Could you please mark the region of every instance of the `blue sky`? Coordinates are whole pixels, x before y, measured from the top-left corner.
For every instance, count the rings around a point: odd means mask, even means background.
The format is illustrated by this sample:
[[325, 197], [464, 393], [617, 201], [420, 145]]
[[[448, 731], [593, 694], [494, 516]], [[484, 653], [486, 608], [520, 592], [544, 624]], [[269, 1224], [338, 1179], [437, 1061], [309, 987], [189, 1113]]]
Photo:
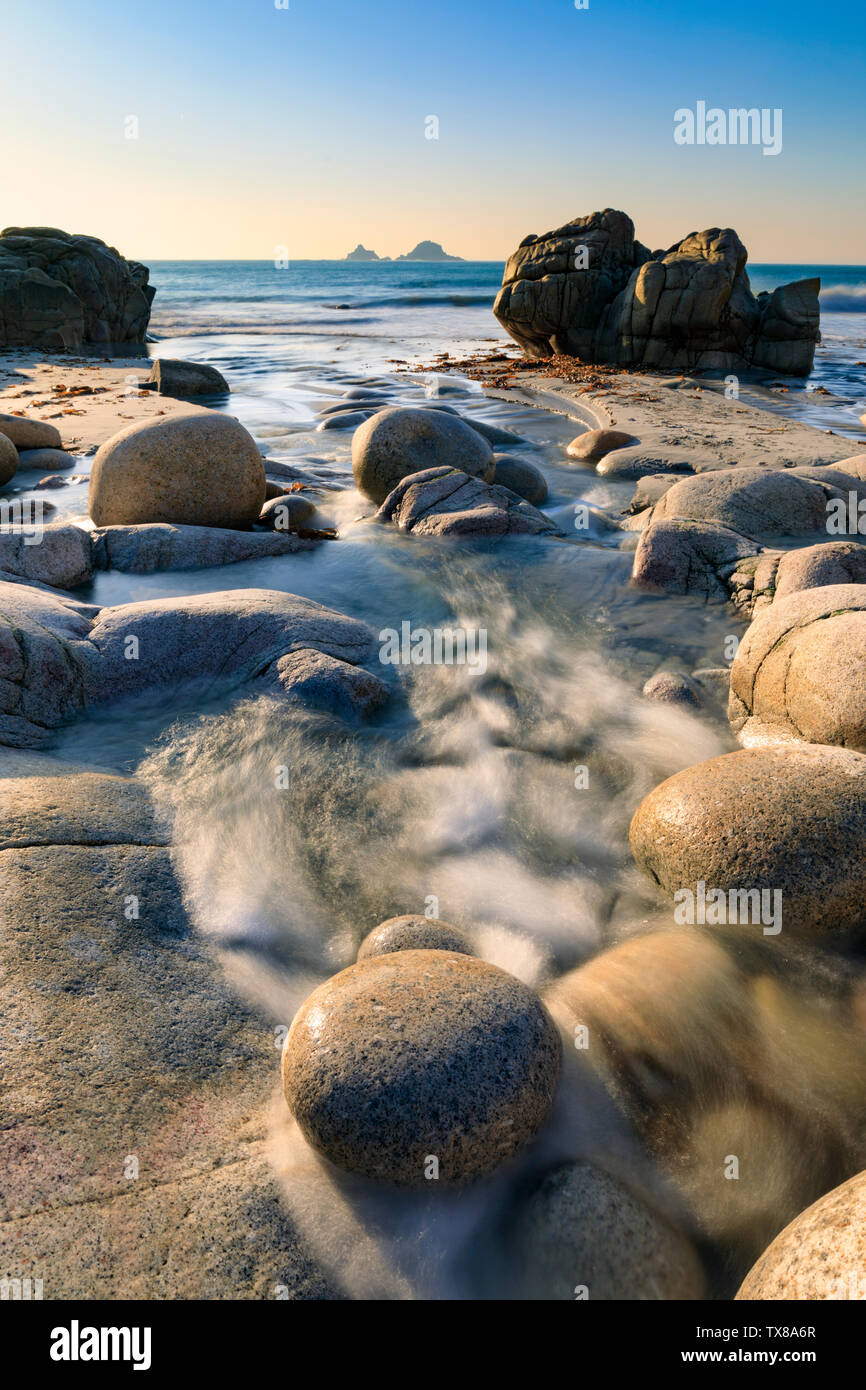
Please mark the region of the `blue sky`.
[[[866, 262], [866, 199], [864, 193], [866, 22], [863, 4], [765, 0], [745, 6], [698, 7], [678, 0], [591, 0], [583, 11], [570, 0], [366, 0], [293, 0], [281, 10], [270, 0], [163, 0], [128, 6], [112, 0], [41, 0], [38, 5], [6, 6], [0, 138], [5, 149], [0, 221], [8, 223], [48, 223], [103, 236], [129, 255], [148, 258], [270, 257], [283, 245], [293, 258], [344, 256], [358, 241], [393, 256], [429, 236], [464, 257], [503, 257], [524, 237], [605, 205], [625, 208], [648, 245], [666, 245], [696, 228], [722, 223], [736, 226], [755, 260]], [[701, 100], [712, 106], [781, 107], [784, 148], [772, 159], [753, 146], [676, 146], [673, 112]], [[438, 117], [439, 139], [424, 138], [428, 116]], [[138, 120], [138, 138], [125, 138], [130, 115]]]

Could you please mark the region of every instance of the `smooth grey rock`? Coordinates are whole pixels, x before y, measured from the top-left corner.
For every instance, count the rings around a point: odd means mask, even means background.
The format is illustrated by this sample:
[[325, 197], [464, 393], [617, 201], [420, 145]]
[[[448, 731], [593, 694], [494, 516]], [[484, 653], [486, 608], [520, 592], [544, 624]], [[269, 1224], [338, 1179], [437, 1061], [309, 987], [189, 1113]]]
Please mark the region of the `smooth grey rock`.
[[357, 961], [405, 950], [437, 950], [469, 955], [475, 954], [467, 936], [462, 930], [448, 923], [418, 915], [409, 914], [388, 919], [372, 930], [361, 942], [357, 955]]
[[375, 413], [375, 410], [352, 410], [348, 411], [340, 411], [325, 418], [316, 428], [316, 432], [321, 432], [337, 430], [355, 430]]
[[513, 432], [491, 424], [485, 421], [463, 416], [463, 422], [468, 425], [492, 445], [498, 445], [505, 448], [518, 446], [527, 442]]
[[55, 728], [81, 714], [86, 704], [84, 672], [91, 653], [89, 635], [95, 610], [43, 588], [4, 580], [0, 582], [0, 743], [14, 747], [37, 748], [49, 742]]
[[548, 499], [548, 486], [544, 475], [539, 468], [528, 460], [511, 454], [496, 454], [493, 483], [515, 493], [534, 506], [541, 506]]
[[436, 950], [406, 950], [366, 959], [337, 974], [314, 991], [295, 1016], [283, 1055], [283, 1083], [287, 1102], [309, 1144], [338, 1167], [392, 1185], [425, 1187], [425, 1168], [433, 1157], [438, 1161], [439, 1183], [449, 1185], [479, 1178], [495, 1170], [532, 1139], [550, 1112], [561, 1063], [561, 1044], [554, 1025], [536, 995], [506, 972], [466, 955]]
[[775, 736], [866, 750], [866, 586], [859, 584], [830, 585], [789, 593], [758, 614], [740, 644], [732, 666], [729, 714], [733, 729], [744, 738]]
[[775, 471], [759, 468], [718, 469], [683, 479], [666, 491], [653, 508], [652, 521], [679, 519], [708, 522], [727, 527], [753, 539], [769, 536], [800, 536], [820, 532], [827, 533], [828, 501], [847, 496], [849, 488], [866, 498], [866, 484], [818, 469]]
[[[369, 659], [374, 649], [374, 634], [366, 625], [306, 599], [273, 590], [245, 589], [168, 599], [156, 599], [101, 610], [88, 636], [95, 658], [90, 667], [89, 696], [94, 702], [142, 693], [157, 687], [195, 680], [240, 682], [262, 674], [274, 661], [292, 651], [313, 647], [343, 661], [356, 663]], [[128, 659], [129, 637], [137, 638], [139, 657]]]
[[634, 515], [641, 513], [654, 505], [676, 482], [676, 477], [662, 474], [651, 474], [640, 477], [629, 505], [629, 512]]
[[10, 481], [17, 471], [19, 466], [19, 454], [11, 440], [4, 434], [0, 432], [0, 487]]
[[[692, 766], [663, 782], [640, 803], [630, 826], [630, 844], [636, 862], [669, 896], [684, 888], [696, 894], [698, 882], [727, 894], [732, 890], [777, 890], [781, 893], [782, 931], [831, 937], [863, 921], [866, 913], [866, 861], [861, 850], [866, 829], [866, 757], [851, 750], [804, 744], [744, 749]], [[740, 929], [759, 937], [764, 933], [761, 923], [743, 922]]]
[[603, 456], [597, 465], [596, 471], [601, 477], [638, 480], [650, 474], [665, 474], [674, 475], [672, 481], [677, 481], [677, 475], [690, 475], [696, 472], [692, 451], [674, 446], [666, 446], [662, 449], [654, 450], [642, 445], [636, 445], [631, 447], [623, 447]]
[[148, 573], [163, 570], [182, 570], [220, 566], [272, 555], [288, 554], [312, 547], [312, 542], [285, 535], [238, 531], [204, 526], [177, 526], [156, 523], [133, 526], [116, 526], [99, 529], [94, 532], [96, 566], [100, 569], [113, 569], [130, 573]]
[[353, 475], [357, 486], [364, 495], [381, 504], [403, 478], [443, 464], [472, 476], [492, 475], [494, 466], [492, 448], [478, 433], [458, 417], [438, 411], [390, 407], [376, 413], [355, 432], [352, 444]]
[[271, 689], [293, 703], [348, 719], [370, 716], [379, 710], [390, 698], [389, 688], [380, 678], [362, 668], [314, 649], [302, 649], [281, 657], [266, 675], [265, 680]]
[[144, 342], [155, 288], [148, 284], [149, 272], [144, 265], [126, 260], [97, 237], [70, 234], [55, 228], [7, 228], [0, 235], [0, 344], [74, 348], [83, 342], [104, 343]]
[[201, 395], [228, 394], [230, 390], [228, 383], [219, 371], [209, 365], [178, 359], [159, 358], [154, 361], [148, 380], [154, 385], [159, 394], [182, 399]]
[[276, 532], [288, 532], [295, 531], [311, 519], [316, 510], [315, 503], [309, 498], [297, 493], [284, 493], [267, 501], [264, 505], [259, 519], [260, 523], [268, 525]]
[[48, 448], [60, 450], [62, 442], [59, 430], [49, 422], [8, 414], [0, 414], [0, 435], [6, 436], [19, 451]]
[[822, 1197], [801, 1214], [780, 1233], [750, 1271], [736, 1295], [736, 1301], [766, 1300], [781, 1301], [825, 1301], [862, 1300], [864, 1296], [864, 1271], [866, 1267], [866, 1172], [861, 1172]]
[[569, 457], [588, 462], [601, 460], [606, 454], [640, 443], [631, 433], [609, 428], [598, 428], [589, 430], [575, 438], [568, 446], [566, 451]]
[[582, 1163], [566, 1163], [549, 1172], [514, 1214], [510, 1242], [520, 1274], [520, 1298], [532, 1300], [574, 1301], [578, 1288], [589, 1301], [694, 1300], [704, 1298], [705, 1282], [701, 1264], [689, 1239], [668, 1220], [616, 1178], [598, 1168]]
[[653, 519], [641, 534], [635, 554], [631, 578], [635, 587], [648, 591], [687, 594], [706, 599], [727, 599], [729, 592], [729, 581], [740, 563], [761, 553], [759, 545], [736, 531], [716, 523], [691, 521], [676, 519], [654, 520], [657, 510], [653, 509]]
[[89, 512], [96, 526], [124, 525], [159, 522], [244, 529], [257, 520], [265, 499], [265, 475], [263, 461], [254, 440], [235, 418], [213, 412], [198, 411], [164, 420], [133, 423], [104, 443], [94, 457], [89, 492]]
[[502, 487], [492, 486], [448, 466], [426, 470], [403, 479], [388, 497], [376, 514], [377, 520], [393, 522], [402, 530], [421, 535], [498, 537], [520, 534], [558, 534], [554, 523], [517, 495]]
[[76, 461], [73, 455], [62, 449], [50, 447], [19, 449], [19, 467], [23, 470], [55, 470], [73, 467]]
[[30, 543], [36, 534], [34, 530], [8, 531], [0, 532], [0, 569], [61, 589], [74, 589], [91, 581], [94, 569], [93, 548], [90, 535], [76, 526], [60, 522], [44, 526], [36, 543]]

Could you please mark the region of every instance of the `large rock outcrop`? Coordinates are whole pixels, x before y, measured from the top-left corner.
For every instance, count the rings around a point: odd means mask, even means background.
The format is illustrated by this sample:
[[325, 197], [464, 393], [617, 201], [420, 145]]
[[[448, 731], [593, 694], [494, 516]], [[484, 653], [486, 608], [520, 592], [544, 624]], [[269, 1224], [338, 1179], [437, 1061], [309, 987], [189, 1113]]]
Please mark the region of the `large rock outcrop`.
[[75, 348], [84, 343], [115, 343], [144, 342], [154, 290], [148, 283], [149, 270], [139, 263], [128, 261], [96, 237], [69, 234], [54, 228], [10, 228], [0, 233], [0, 346], [37, 346], [45, 348]]
[[607, 209], [537, 237], [528, 237], [508, 260], [494, 312], [514, 339], [534, 358], [562, 352], [585, 360], [672, 371], [765, 369], [774, 373], [809, 374], [819, 333], [819, 279], [801, 280], [754, 297], [746, 271], [747, 251], [734, 230], [716, 228], [693, 233], [666, 251], [651, 252], [634, 238], [634, 225], [623, 212]]

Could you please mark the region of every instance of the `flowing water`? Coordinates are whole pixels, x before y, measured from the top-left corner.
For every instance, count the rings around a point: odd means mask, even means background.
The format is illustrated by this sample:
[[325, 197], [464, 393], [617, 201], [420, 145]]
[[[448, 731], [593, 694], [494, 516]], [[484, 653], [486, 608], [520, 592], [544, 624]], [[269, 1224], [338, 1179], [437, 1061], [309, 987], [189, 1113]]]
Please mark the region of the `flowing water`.
[[[207, 701], [153, 698], [76, 726], [61, 738], [58, 755], [114, 770], [138, 771], [174, 818], [180, 872], [194, 920], [212, 939], [239, 988], [280, 1028], [316, 983], [352, 962], [360, 939], [378, 922], [397, 913], [430, 911], [471, 931], [480, 954], [538, 987], [654, 919], [660, 904], [628, 852], [628, 822], [639, 800], [665, 776], [734, 746], [721, 703], [698, 714], [641, 700], [641, 686], [655, 670], [726, 666], [726, 639], [745, 629], [725, 606], [637, 595], [628, 586], [633, 540], [595, 513], [588, 531], [572, 527], [576, 501], [616, 517], [634, 489], [563, 462], [565, 445], [582, 427], [564, 417], [485, 398], [471, 381], [396, 370], [399, 363], [501, 338], [489, 309], [502, 266], [340, 266], [277, 272], [271, 267], [155, 266], [154, 354], [207, 360], [232, 384], [231, 408], [273, 460], [317, 475], [322, 523], [338, 527], [341, 539], [302, 554], [189, 573], [99, 574], [85, 599], [101, 604], [258, 586], [297, 593], [368, 622], [374, 630], [462, 626], [487, 632], [486, 669], [429, 665], [375, 669], [394, 685], [385, 712], [360, 729], [241, 692], [213, 691]], [[372, 526], [351, 481], [351, 432], [316, 432], [320, 412], [359, 385], [376, 386], [395, 404], [423, 405], [433, 387], [460, 413], [512, 430], [550, 483], [547, 511], [567, 532], [565, 539], [443, 543]], [[490, 1273], [466, 1271], [467, 1252], [504, 1199], [503, 1178], [470, 1196], [436, 1201], [337, 1190], [309, 1161], [280, 1111], [274, 1119], [276, 1150], [293, 1155], [288, 1192], [300, 1227], [352, 1295], [396, 1297], [478, 1292]], [[643, 1162], [589, 1082], [583, 1080], [580, 1124], [566, 1105], [545, 1142], [559, 1153], [599, 1152], [634, 1176]], [[864, 355], [862, 318], [848, 310], [830, 317], [828, 336], [844, 337], [845, 351], [820, 355], [812, 385], [832, 381], [839, 394], [834, 427], [850, 429], [865, 401], [851, 364]], [[816, 409], [802, 390], [786, 408], [803, 416]], [[65, 510], [82, 510], [85, 483], [64, 500]]]

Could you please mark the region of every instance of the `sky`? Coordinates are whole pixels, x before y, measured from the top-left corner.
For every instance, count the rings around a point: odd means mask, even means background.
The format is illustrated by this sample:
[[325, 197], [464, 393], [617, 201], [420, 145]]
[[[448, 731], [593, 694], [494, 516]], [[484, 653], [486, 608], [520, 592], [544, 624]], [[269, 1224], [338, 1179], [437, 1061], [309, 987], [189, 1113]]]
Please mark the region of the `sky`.
[[[734, 226], [756, 262], [866, 263], [866, 6], [859, 0], [748, 0], [747, 4], [696, 5], [690, 0], [574, 0], [286, 0], [205, 0], [78, 0], [0, 1], [0, 26], [6, 58], [0, 90], [0, 225], [49, 225], [102, 237], [131, 259], [272, 259], [283, 247], [292, 260], [343, 258], [357, 243], [394, 257], [428, 237], [467, 259], [503, 259], [524, 239], [606, 206], [628, 211], [641, 240], [655, 250], [705, 226]], [[769, 156], [756, 145], [675, 143], [675, 112], [706, 107], [782, 109], [782, 150]]]

